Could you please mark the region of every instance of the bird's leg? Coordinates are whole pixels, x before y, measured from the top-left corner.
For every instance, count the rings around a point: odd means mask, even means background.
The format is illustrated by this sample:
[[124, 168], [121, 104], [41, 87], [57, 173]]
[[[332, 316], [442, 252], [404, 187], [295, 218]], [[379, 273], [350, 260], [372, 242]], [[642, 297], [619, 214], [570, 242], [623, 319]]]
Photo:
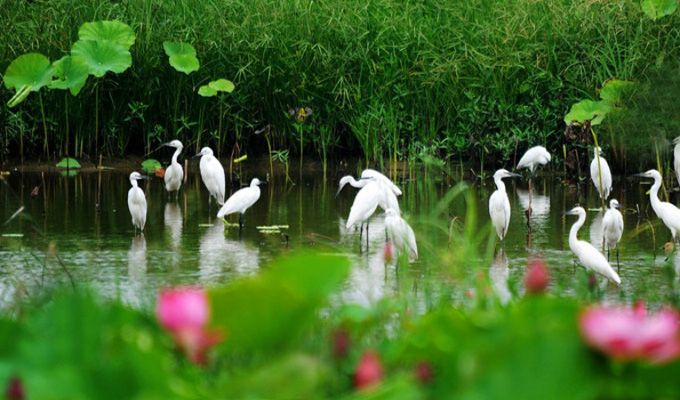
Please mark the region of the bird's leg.
[[617, 273], [620, 273], [620, 269], [619, 256], [619, 248], [617, 244], [616, 250], [617, 266]]
[[241, 212], [239, 219], [239, 231], [242, 231], [243, 227], [244, 214], [242, 213]]
[[368, 252], [369, 248], [369, 224], [367, 220], [366, 225], [366, 242], [367, 244], [366, 249]]
[[213, 196], [209, 195], [209, 204], [208, 211], [209, 217], [209, 221], [210, 223], [211, 207], [211, 201], [212, 197]]
[[[609, 263], [610, 259], [610, 247], [607, 243], [607, 260]], [[618, 246], [617, 249], [618, 251]]]

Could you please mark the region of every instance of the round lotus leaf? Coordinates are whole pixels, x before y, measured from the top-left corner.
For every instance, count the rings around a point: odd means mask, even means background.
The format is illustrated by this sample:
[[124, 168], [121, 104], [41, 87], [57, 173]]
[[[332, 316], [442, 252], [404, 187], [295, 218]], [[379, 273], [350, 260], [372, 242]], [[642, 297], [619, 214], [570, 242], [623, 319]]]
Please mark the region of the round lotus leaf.
[[85, 58], [75, 55], [77, 56], [66, 56], [55, 62], [53, 64], [55, 71], [54, 75], [57, 79], [50, 84], [50, 88], [66, 90], [67, 89], [71, 90], [72, 95], [76, 96], [84, 85], [89, 75], [89, 67]]
[[170, 57], [176, 55], [191, 55], [196, 56], [196, 51], [194, 47], [190, 44], [181, 42], [174, 42], [164, 41], [163, 46], [166, 54]]
[[87, 41], [110, 41], [122, 46], [126, 51], [135, 43], [135, 35], [132, 29], [126, 24], [117, 20], [113, 20], [111, 21], [100, 21], [84, 23], [80, 28], [78, 34], [80, 40]]
[[177, 54], [169, 57], [169, 61], [170, 65], [178, 71], [183, 72], [188, 75], [190, 73], [198, 70], [200, 65], [198, 60], [196, 56], [188, 54]]
[[212, 88], [207, 85], [204, 85], [199, 88], [198, 93], [200, 95], [204, 97], [211, 97], [216, 96], [217, 92], [216, 90]]
[[565, 124], [570, 125], [574, 121], [582, 123], [586, 120], [591, 119], [591, 125], [599, 125], [612, 107], [610, 102], [606, 100], [599, 101], [583, 100], [572, 106], [570, 111], [564, 118]]
[[122, 73], [132, 65], [132, 60], [130, 52], [121, 46], [109, 41], [102, 41], [80, 40], [73, 45], [72, 50], [72, 55], [80, 56], [84, 58], [88, 65], [90, 73], [98, 77], [102, 77], [109, 71], [116, 73]]
[[641, 5], [642, 11], [648, 16], [654, 20], [671, 14], [674, 12], [677, 7], [677, 0], [642, 0]]
[[37, 91], [44, 86], [50, 84], [55, 70], [48, 60], [44, 55], [36, 53], [29, 53], [18, 57], [8, 66], [4, 76], [4, 83], [7, 88], [15, 88], [16, 91], [27, 85], [29, 86], [31, 91]]
[[233, 83], [231, 81], [224, 79], [217, 79], [219, 80], [209, 82], [208, 86], [213, 89], [217, 91], [225, 92], [229, 93], [233, 91], [235, 87]]
[[627, 94], [635, 87], [635, 83], [632, 81], [623, 80], [615, 78], [611, 78], [605, 82], [600, 92], [600, 98], [603, 100], [607, 100], [611, 102], [619, 102], [626, 97]]
[[147, 172], [152, 173], [163, 168], [161, 164], [158, 160], [154, 159], [148, 159], [142, 162], [142, 169]]
[[81, 166], [77, 160], [72, 158], [63, 158], [56, 166], [56, 167], [63, 168], [81, 168]]

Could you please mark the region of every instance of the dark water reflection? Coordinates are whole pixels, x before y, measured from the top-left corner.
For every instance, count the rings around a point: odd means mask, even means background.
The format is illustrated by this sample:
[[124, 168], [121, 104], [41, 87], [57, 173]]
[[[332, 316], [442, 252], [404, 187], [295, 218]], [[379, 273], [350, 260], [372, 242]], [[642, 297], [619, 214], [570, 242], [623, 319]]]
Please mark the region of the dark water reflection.
[[[340, 301], [369, 304], [400, 289], [395, 266], [384, 264], [382, 245], [386, 239], [382, 216], [374, 216], [369, 231], [369, 248], [360, 247], [356, 230], [344, 226], [356, 190], [347, 187], [336, 199], [337, 177], [324, 184], [321, 177], [310, 178], [295, 186], [274, 183], [262, 186], [262, 197], [246, 214], [243, 235], [215, 220], [216, 208], [208, 212], [208, 195], [195, 170], [190, 172], [187, 186], [177, 199], [168, 197], [160, 178], [143, 184], [149, 206], [145, 235], [135, 237], [127, 208], [128, 171], [108, 171], [102, 174], [101, 213], [97, 213], [98, 174], [92, 173], [66, 178], [55, 172], [45, 174], [45, 183], [36, 199], [30, 197], [31, 190], [42, 183], [40, 174], [14, 172], [0, 183], [0, 221], [4, 223], [20, 206], [26, 207], [20, 216], [0, 228], [0, 303], [11, 303], [19, 287], [34, 287], [65, 278], [63, 268], [67, 268], [77, 282], [88, 282], [106, 295], [120, 296], [132, 304], [152, 304], [157, 287], [179, 284], [221, 285], [238, 277], [255, 274], [274, 258], [293, 249], [332, 245], [346, 252], [355, 265], [343, 291], [338, 296]], [[545, 257], [556, 279], [552, 283], [568, 295], [581, 276], [568, 247], [568, 232], [575, 219], [559, 214], [577, 204], [599, 207], [593, 185], [565, 186], [556, 180], [545, 178], [536, 181], [532, 203], [532, 232], [529, 238], [523, 211], [530, 202], [526, 180], [507, 183], [513, 214], [504, 253], [497, 252], [488, 270], [492, 286], [502, 302], [508, 302], [517, 291], [528, 259], [535, 256]], [[654, 215], [645, 192], [648, 186], [640, 186], [639, 182], [615, 181], [612, 195], [631, 210], [640, 206], [641, 214], [630, 212], [624, 216], [626, 227], [620, 251], [622, 290], [599, 279], [608, 301], [629, 301], [652, 291], [662, 294], [670, 291], [662, 247], [671, 234]], [[437, 182], [425, 185], [422, 178], [400, 182], [404, 193], [399, 199], [403, 212], [409, 221], [419, 221], [433, 209], [439, 200], [455, 182]], [[428, 224], [416, 222], [413, 226], [419, 241], [421, 260], [410, 266], [408, 272], [415, 288], [424, 276], [436, 276], [436, 265], [422, 260], [438, 250], [437, 244], [427, 244]], [[602, 212], [590, 211], [578, 237], [602, 248]], [[480, 222], [488, 224], [487, 199], [495, 188], [490, 180], [470, 182], [476, 195]], [[256, 227], [262, 225], [287, 225], [288, 242], [279, 234], [263, 234]], [[465, 215], [462, 197], [448, 207], [450, 215]], [[680, 265], [677, 253], [670, 258], [676, 266]]]

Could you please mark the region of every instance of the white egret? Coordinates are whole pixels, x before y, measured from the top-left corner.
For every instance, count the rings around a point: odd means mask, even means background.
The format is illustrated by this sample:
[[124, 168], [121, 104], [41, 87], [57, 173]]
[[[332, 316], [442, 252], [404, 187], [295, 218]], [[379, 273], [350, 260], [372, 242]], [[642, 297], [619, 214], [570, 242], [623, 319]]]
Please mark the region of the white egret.
[[676, 137], [673, 141], [674, 147], [674, 168], [679, 185], [680, 185], [680, 137]]
[[[612, 175], [608, 164], [606, 160], [602, 155], [604, 154], [600, 148], [596, 146], [594, 149], [594, 157], [590, 165], [591, 178], [601, 198], [605, 200], [607, 199], [611, 191], [612, 185]], [[600, 168], [598, 168], [598, 154], [601, 168], [601, 176], [600, 173]], [[600, 182], [600, 177], [601, 179], [601, 185]]]
[[501, 241], [504, 241], [509, 225], [511, 210], [509, 199], [507, 195], [505, 185], [502, 180], [503, 178], [510, 177], [521, 177], [521, 175], [510, 172], [504, 169], [500, 169], [495, 172], [493, 177], [497, 188], [489, 198], [489, 212], [492, 222]]
[[551, 160], [551, 156], [545, 147], [540, 146], [536, 146], [527, 150], [520, 160], [516, 168], [518, 169], [527, 168], [530, 170], [529, 185], [529, 205], [526, 209], [527, 217], [527, 225], [530, 232], [531, 226], [529, 222], [529, 217], [532, 212], [531, 202], [532, 200], [532, 182], [536, 168], [540, 165], [545, 165]]
[[239, 229], [242, 230], [243, 226], [244, 212], [250, 207], [260, 198], [261, 192], [259, 186], [261, 183], [257, 177], [251, 180], [250, 185], [235, 192], [224, 204], [217, 214], [217, 218], [221, 219], [230, 214], [238, 212], [240, 213], [239, 222]]
[[[336, 197], [347, 183], [356, 188], [362, 188], [370, 184], [379, 185], [380, 189], [378, 204], [385, 212], [389, 208], [393, 208], [396, 212], [400, 214], [400, 208], [394, 189], [390, 186], [391, 180], [389, 183], [382, 179], [373, 177], [363, 177], [358, 180], [348, 174], [340, 179], [338, 192], [336, 193]], [[377, 174], [381, 175], [383, 174], [377, 173]]]
[[387, 187], [397, 196], [402, 195], [402, 191], [385, 175], [375, 170], [371, 169], [366, 169], [362, 171], [361, 177], [365, 179], [366, 178], [373, 178], [386, 184]]
[[656, 169], [651, 169], [644, 173], [633, 175], [635, 177], [648, 177], [654, 179], [654, 183], [649, 192], [651, 205], [657, 215], [671, 231], [674, 242], [675, 242], [677, 233], [680, 229], [680, 210], [674, 205], [670, 203], [661, 201], [658, 196], [658, 192], [662, 184], [662, 178], [660, 173]]
[[569, 245], [572, 252], [576, 255], [583, 266], [594, 271], [619, 284], [621, 283], [621, 279], [611, 266], [602, 253], [599, 252], [596, 248], [586, 241], [578, 240], [577, 235], [578, 231], [584, 223], [586, 218], [586, 211], [581, 207], [576, 207], [563, 214], [570, 215], [577, 215], [578, 219], [571, 228], [569, 236]]
[[398, 252], [407, 251], [408, 255], [409, 261], [415, 261], [418, 257], [418, 250], [415, 235], [413, 230], [407, 222], [401, 217], [397, 211], [389, 207], [385, 212], [385, 226], [388, 236]]
[[[215, 197], [219, 205], [224, 205], [225, 187], [225, 177], [224, 170], [218, 159], [214, 157], [212, 149], [208, 147], [203, 147], [200, 152], [193, 156], [192, 158], [201, 157], [200, 164], [200, 170], [202, 179], [211, 196]], [[210, 207], [211, 197], [209, 197], [209, 209]]]
[[[361, 223], [360, 232], [360, 241], [363, 233], [363, 224], [366, 220], [367, 242], [368, 244], [368, 220], [373, 214], [377, 208], [381, 198], [383, 189], [380, 184], [376, 182], [370, 183], [361, 188], [355, 197], [350, 213], [346, 222], [346, 228], [349, 228], [359, 222]], [[373, 180], [372, 178], [368, 180]]]
[[545, 165], [551, 160], [551, 156], [545, 147], [541, 146], [536, 146], [527, 150], [520, 160], [516, 167], [517, 169], [528, 168], [533, 176], [538, 165]]
[[616, 208], [625, 208], [615, 199], [610, 200], [610, 208], [604, 215], [602, 223], [602, 233], [606, 240], [608, 247], [607, 259], [609, 260], [610, 251], [612, 248], [616, 248], [617, 265], [620, 267], [619, 262], [619, 250], [618, 243], [621, 239], [624, 228], [624, 223], [622, 214]]
[[147, 203], [144, 192], [138, 185], [138, 180], [143, 179], [151, 179], [147, 176], [144, 176], [137, 172], [132, 172], [129, 177], [132, 188], [128, 191], [128, 205], [132, 220], [135, 229], [143, 230], [145, 225], [147, 212]]
[[183, 149], [182, 143], [178, 140], [174, 140], [163, 144], [163, 146], [173, 147], [176, 149], [172, 157], [171, 164], [166, 168], [164, 176], [165, 185], [168, 192], [179, 191], [184, 177], [184, 172], [181, 165], [177, 161], [178, 157]]

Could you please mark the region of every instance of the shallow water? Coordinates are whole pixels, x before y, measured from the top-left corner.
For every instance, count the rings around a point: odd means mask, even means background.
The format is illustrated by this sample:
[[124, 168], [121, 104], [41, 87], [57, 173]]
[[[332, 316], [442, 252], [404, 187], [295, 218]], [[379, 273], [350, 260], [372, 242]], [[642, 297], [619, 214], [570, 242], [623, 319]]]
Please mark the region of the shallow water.
[[[143, 236], [135, 236], [127, 208], [128, 171], [106, 171], [101, 174], [101, 212], [97, 213], [98, 173], [81, 173], [67, 179], [57, 172], [46, 173], [38, 197], [30, 198], [31, 189], [42, 184], [40, 173], [14, 171], [0, 183], [0, 221], [7, 221], [23, 205], [23, 212], [0, 228], [0, 300], [5, 307], [20, 293], [31, 295], [35, 288], [57, 280], [89, 283], [108, 296], [119, 296], [129, 303], [141, 306], [152, 304], [157, 287], [178, 284], [220, 285], [239, 277], [255, 274], [277, 256], [295, 249], [334, 246], [349, 255], [355, 266], [339, 297], [340, 301], [369, 304], [399, 289], [395, 265], [385, 266], [383, 255], [384, 232], [383, 217], [376, 214], [370, 223], [368, 252], [360, 243], [355, 229], [345, 229], [345, 223], [356, 189], [347, 186], [336, 198], [337, 180], [345, 172], [338, 172], [324, 184], [320, 176], [303, 178], [301, 184], [285, 186], [281, 181], [263, 185], [261, 198], [245, 215], [243, 235], [215, 220], [216, 204], [208, 212], [208, 195], [196, 171], [191, 169], [186, 187], [177, 198], [168, 195], [160, 178], [142, 184], [148, 200], [147, 224]], [[529, 238], [523, 210], [529, 204], [527, 181], [506, 179], [513, 214], [503, 253], [498, 252], [488, 271], [494, 289], [504, 302], [514, 296], [528, 259], [537, 256], [545, 258], [553, 274], [552, 285], [560, 288], [560, 293], [570, 294], [584, 276], [569, 249], [568, 232], [576, 217], [560, 215], [577, 204], [599, 207], [593, 185], [564, 186], [556, 178], [538, 178], [534, 185], [532, 231]], [[612, 196], [627, 206], [624, 237], [621, 244], [620, 257], [622, 284], [620, 289], [600, 277], [599, 284], [609, 302], [628, 302], [653, 292], [657, 297], [671, 291], [662, 244], [670, 239], [670, 233], [654, 215], [645, 192], [648, 187], [636, 181], [615, 181]], [[409, 267], [408, 275], [413, 287], [426, 286], [424, 280], [437, 275], [437, 264], [421, 260], [432, 259], [438, 245], [424, 242], [432, 233], [424, 218], [456, 181], [446, 182], [438, 177], [414, 179], [400, 178], [403, 194], [399, 199], [403, 213], [412, 224], [419, 239], [421, 259]], [[480, 224], [488, 224], [487, 200], [495, 188], [491, 179], [468, 181], [477, 198]], [[590, 211], [578, 237], [602, 248], [601, 228], [602, 212]], [[288, 225], [286, 241], [280, 234], [263, 234], [256, 228], [263, 225]], [[463, 197], [459, 197], [449, 207], [449, 215], [464, 215]], [[231, 193], [239, 188], [231, 187], [226, 190]], [[239, 222], [236, 215], [230, 221]]]

